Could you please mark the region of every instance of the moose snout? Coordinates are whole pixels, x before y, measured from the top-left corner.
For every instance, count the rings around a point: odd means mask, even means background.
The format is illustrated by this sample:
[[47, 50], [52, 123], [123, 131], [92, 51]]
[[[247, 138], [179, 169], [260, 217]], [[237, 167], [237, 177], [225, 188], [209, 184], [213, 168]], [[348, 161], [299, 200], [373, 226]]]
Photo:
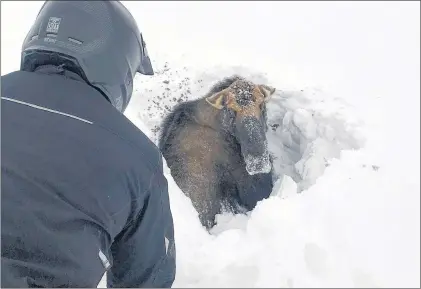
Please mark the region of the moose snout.
[[259, 119], [252, 117], [247, 116], [237, 123], [237, 139], [239, 140], [243, 157], [246, 165], [246, 169], [249, 174], [252, 175], [260, 173], [267, 173], [271, 171], [271, 166], [267, 144], [265, 131], [263, 122]]
[[258, 156], [264, 154], [266, 150], [266, 137], [263, 123], [257, 118], [248, 116], [243, 118], [237, 126], [237, 137], [239, 141], [242, 148], [243, 154], [247, 155], [251, 155]]

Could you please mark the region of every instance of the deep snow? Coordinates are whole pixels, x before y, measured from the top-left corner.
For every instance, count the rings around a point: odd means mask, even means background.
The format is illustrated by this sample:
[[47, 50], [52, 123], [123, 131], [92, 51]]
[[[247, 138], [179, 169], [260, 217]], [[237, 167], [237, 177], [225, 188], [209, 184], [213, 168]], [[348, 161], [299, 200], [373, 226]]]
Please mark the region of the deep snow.
[[[156, 73], [155, 77], [137, 76], [132, 102], [125, 114], [154, 141], [162, 118], [179, 99], [184, 100], [202, 96], [214, 82], [234, 73], [241, 74], [256, 82], [270, 84], [278, 89], [269, 106], [269, 143], [271, 152], [276, 156], [275, 165], [278, 181], [271, 197], [263, 201], [247, 216], [219, 216], [220, 223], [209, 236], [201, 226], [190, 202], [181, 192], [166, 169], [176, 233], [177, 257], [177, 276], [173, 287], [374, 287], [420, 287], [420, 281], [419, 109], [420, 91], [420, 2], [145, 2], [124, 2], [133, 14], [143, 32]], [[21, 43], [42, 2], [1, 2], [1, 75], [19, 68], [19, 55]]]

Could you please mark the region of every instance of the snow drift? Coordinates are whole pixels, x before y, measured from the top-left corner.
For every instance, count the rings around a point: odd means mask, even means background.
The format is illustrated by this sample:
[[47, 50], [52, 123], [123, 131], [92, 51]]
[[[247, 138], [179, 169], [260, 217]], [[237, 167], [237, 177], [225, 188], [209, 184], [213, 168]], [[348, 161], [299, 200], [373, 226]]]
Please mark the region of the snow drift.
[[[190, 200], [179, 190], [166, 167], [166, 176], [169, 181], [171, 205], [174, 216], [178, 253], [176, 287], [241, 287], [342, 286], [365, 286], [376, 285], [375, 280], [363, 267], [348, 268], [346, 261], [348, 247], [338, 252], [331, 251], [331, 241], [322, 230], [324, 225], [336, 212], [336, 206], [328, 201], [331, 194], [325, 195], [324, 190], [334, 185], [337, 181], [307, 190], [319, 180], [326, 170], [334, 171], [343, 150], [357, 150], [364, 145], [364, 138], [360, 129], [361, 123], [352, 113], [352, 108], [339, 98], [330, 97], [321, 91], [309, 88], [301, 91], [282, 90], [282, 83], [272, 83], [265, 74], [245, 67], [216, 67], [202, 71], [192, 67], [174, 68], [168, 62], [157, 68], [157, 74], [152, 81], [141, 79], [136, 88], [136, 95], [126, 114], [136, 122], [146, 125], [149, 137], [156, 142], [161, 120], [177, 102], [201, 97], [214, 83], [227, 76], [239, 74], [257, 82], [275, 86], [277, 91], [268, 104], [269, 129], [268, 133], [269, 147], [275, 159], [275, 175], [276, 183], [272, 197], [259, 203], [256, 209], [247, 215], [222, 214], [217, 217], [218, 223], [210, 235], [202, 228]], [[371, 173], [371, 165], [366, 165], [366, 173]]]

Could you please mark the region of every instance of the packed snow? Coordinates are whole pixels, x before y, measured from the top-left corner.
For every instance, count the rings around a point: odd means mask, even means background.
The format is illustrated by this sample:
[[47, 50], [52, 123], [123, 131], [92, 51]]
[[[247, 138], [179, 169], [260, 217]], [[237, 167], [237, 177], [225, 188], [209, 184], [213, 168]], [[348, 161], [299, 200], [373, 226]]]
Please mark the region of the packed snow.
[[[254, 210], [246, 215], [219, 214], [217, 226], [208, 234], [201, 225], [190, 201], [180, 190], [165, 167], [175, 228], [177, 255], [177, 273], [174, 287], [420, 287], [420, 142], [420, 2], [412, 2], [165, 2], [123, 1], [136, 19], [144, 35], [156, 74], [152, 77], [137, 75], [132, 102], [124, 114], [156, 143], [161, 120], [177, 102], [202, 97], [215, 82], [233, 74], [239, 74], [256, 83], [271, 85], [277, 91], [268, 104], [269, 130], [267, 134], [270, 152], [274, 157], [275, 187], [270, 198], [260, 202]], [[1, 71], [3, 75], [19, 68], [21, 43], [43, 2], [10, 1], [1, 3]], [[104, 278], [98, 286], [106, 287]]]

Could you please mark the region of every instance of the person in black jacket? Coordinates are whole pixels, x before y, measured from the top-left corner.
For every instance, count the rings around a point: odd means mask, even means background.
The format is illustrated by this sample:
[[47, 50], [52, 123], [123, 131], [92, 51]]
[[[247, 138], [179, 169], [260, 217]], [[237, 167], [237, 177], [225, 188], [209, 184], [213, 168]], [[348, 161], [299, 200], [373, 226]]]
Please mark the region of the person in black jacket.
[[106, 271], [108, 287], [171, 287], [175, 277], [175, 244], [172, 214], [170, 208], [167, 181], [163, 173], [162, 155], [153, 142], [127, 119], [123, 114], [131, 98], [134, 77], [137, 72], [146, 75], [154, 74], [144, 41], [135, 21], [127, 9], [118, 1], [46, 1], [22, 45], [21, 69], [1, 77], [1, 287], [96, 287]]

